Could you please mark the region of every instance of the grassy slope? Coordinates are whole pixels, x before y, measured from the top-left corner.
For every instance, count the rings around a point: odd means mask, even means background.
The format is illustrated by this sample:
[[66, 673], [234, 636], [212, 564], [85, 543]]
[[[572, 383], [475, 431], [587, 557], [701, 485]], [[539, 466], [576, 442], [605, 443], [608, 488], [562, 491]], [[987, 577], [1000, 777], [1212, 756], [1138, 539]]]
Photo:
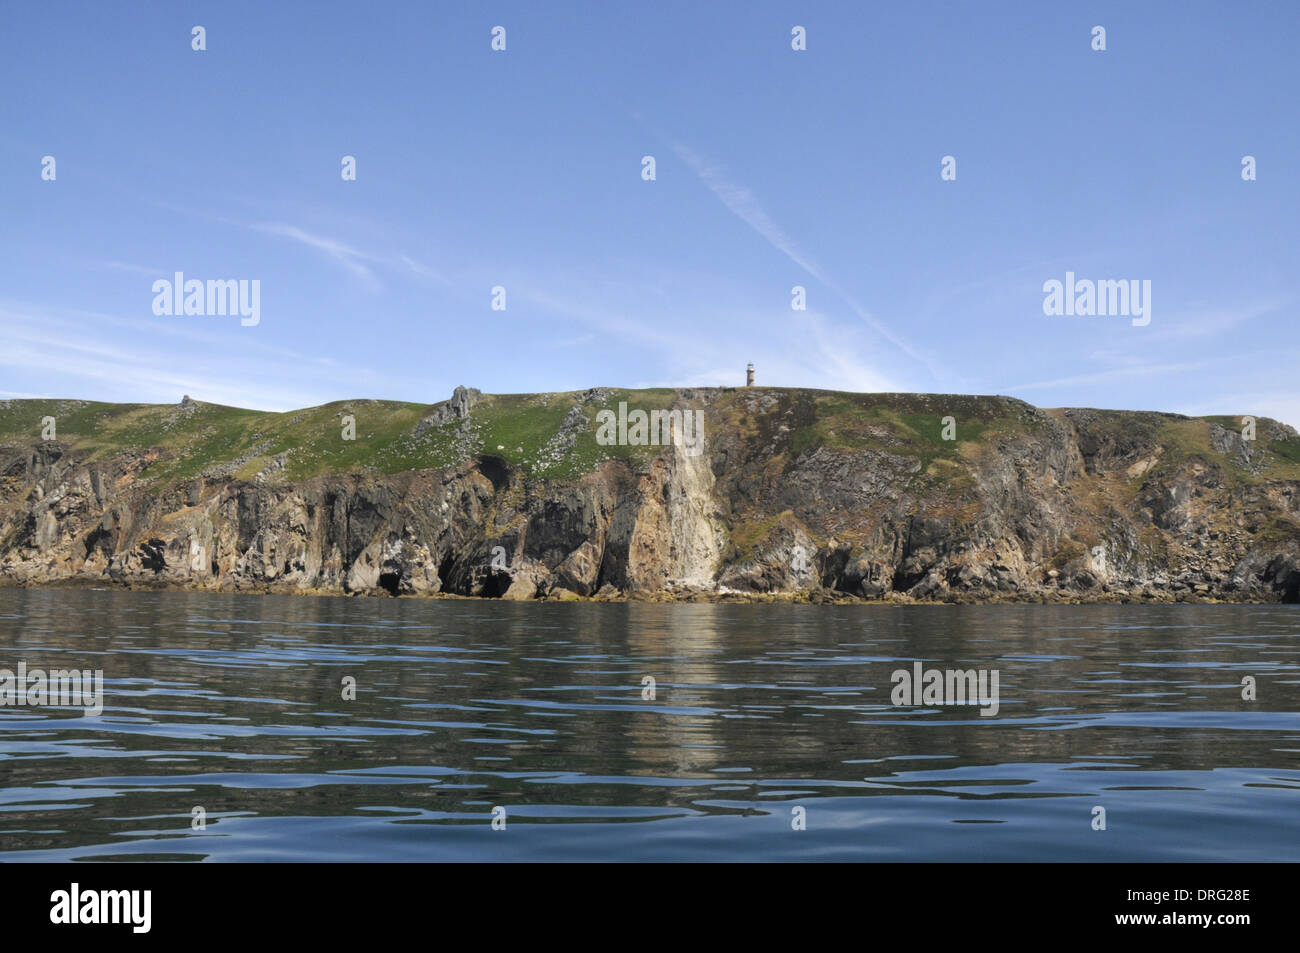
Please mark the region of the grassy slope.
[[[434, 406], [359, 398], [279, 414], [203, 403], [187, 414], [177, 405], [114, 404], [68, 400], [13, 400], [0, 402], [0, 446], [28, 446], [40, 441], [43, 417], [55, 417], [57, 440], [93, 461], [128, 452], [157, 452], [157, 458], [141, 477], [159, 485], [190, 479], [222, 467], [230, 476], [247, 479], [267, 466], [277, 454], [286, 453], [284, 475], [293, 481], [323, 474], [366, 472], [388, 474], [415, 469], [451, 467], [460, 462], [458, 422], [432, 428], [417, 438], [412, 434], [417, 424]], [[555, 463], [540, 453], [557, 433], [575, 400], [573, 394], [487, 395], [472, 413], [473, 446], [543, 476], [568, 477], [589, 471], [603, 459], [649, 457], [647, 448], [597, 445], [594, 425], [580, 429], [574, 446]], [[644, 409], [668, 408], [674, 392], [666, 390], [611, 391], [603, 405], [615, 410], [620, 399]], [[354, 415], [356, 440], [343, 440], [343, 416]]]
[[[413, 469], [451, 467], [460, 461], [456, 423], [435, 427], [416, 439], [411, 432], [432, 405], [358, 399], [278, 414], [201, 403], [187, 416], [178, 405], [113, 404], [63, 400], [13, 400], [0, 402], [0, 446], [30, 446], [39, 440], [43, 416], [56, 418], [58, 440], [95, 461], [126, 451], [156, 452], [157, 458], [141, 476], [151, 483], [171, 483], [223, 468], [228, 475], [246, 479], [268, 465], [276, 454], [285, 453], [285, 477], [296, 480], [329, 473], [369, 472], [387, 474]], [[967, 488], [970, 478], [963, 461], [998, 439], [1030, 434], [1044, 423], [1025, 404], [1005, 398], [954, 395], [858, 394], [800, 389], [755, 388], [726, 391], [712, 406], [705, 424], [711, 433], [726, 429], [773, 444], [769, 466], [777, 469], [812, 446], [853, 451], [877, 450], [921, 460], [914, 488], [956, 493]], [[487, 395], [471, 414], [476, 448], [541, 476], [566, 478], [589, 471], [602, 460], [619, 457], [645, 460], [656, 448], [597, 446], [594, 422], [580, 430], [573, 448], [554, 461], [544, 452], [576, 400], [575, 394]], [[1165, 449], [1155, 472], [1170, 470], [1195, 457], [1222, 469], [1226, 479], [1252, 483], [1264, 479], [1300, 479], [1300, 438], [1269, 440], [1262, 420], [1256, 449], [1263, 471], [1253, 474], [1233, 456], [1214, 452], [1209, 441], [1212, 422], [1237, 430], [1238, 418], [1178, 418], [1099, 411], [1107, 427], [1146, 427]], [[669, 407], [675, 392], [666, 389], [634, 391], [611, 389], [600, 405], [614, 410], [620, 400], [646, 410]], [[777, 395], [777, 404], [765, 414], [750, 413], [744, 404], [768, 393]], [[950, 414], [957, 420], [957, 441], [941, 440], [942, 418]], [[357, 440], [342, 440], [342, 415], [355, 415]], [[780, 433], [763, 429], [783, 421]]]

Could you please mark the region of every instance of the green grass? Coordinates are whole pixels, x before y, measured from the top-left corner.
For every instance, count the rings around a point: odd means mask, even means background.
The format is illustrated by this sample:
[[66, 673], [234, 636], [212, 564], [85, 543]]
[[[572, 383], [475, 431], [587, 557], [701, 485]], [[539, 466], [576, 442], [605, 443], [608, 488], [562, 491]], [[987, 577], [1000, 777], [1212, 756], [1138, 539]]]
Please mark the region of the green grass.
[[729, 539], [730, 543], [728, 561], [736, 563], [746, 562], [754, 556], [759, 544], [763, 543], [780, 520], [787, 519], [794, 521], [791, 511], [787, 511], [758, 520], [747, 521], [743, 520], [738, 521], [732, 526]]
[[1272, 453], [1289, 463], [1300, 464], [1300, 437], [1290, 437], [1272, 441], [1269, 447]]
[[[484, 453], [541, 478], [569, 479], [591, 471], [607, 460], [622, 460], [641, 468], [661, 451], [655, 446], [600, 446], [596, 440], [596, 414], [626, 401], [630, 409], [667, 410], [676, 399], [676, 391], [607, 389], [603, 397], [582, 407], [588, 419], [564, 452], [552, 452], [555, 438], [581, 393], [486, 395], [473, 409], [467, 430], [458, 420], [415, 435], [416, 426], [435, 406], [358, 398], [279, 414], [198, 402], [189, 414], [178, 405], [113, 404], [71, 400], [0, 400], [0, 446], [31, 447], [40, 442], [42, 417], [55, 417], [58, 440], [92, 462], [127, 453], [143, 458], [142, 481], [164, 485], [211, 474], [250, 479], [284, 453], [284, 478], [297, 481], [328, 474], [372, 472], [378, 474], [456, 467], [468, 456]], [[849, 453], [880, 451], [919, 460], [921, 467], [910, 479], [916, 490], [942, 488], [956, 501], [972, 490], [968, 460], [1001, 442], [1031, 438], [1047, 423], [1047, 417], [1020, 401], [1000, 397], [908, 394], [856, 394], [806, 389], [739, 388], [715, 394], [706, 419], [710, 440], [722, 433], [751, 441], [769, 454], [763, 465], [778, 470], [814, 447]], [[1162, 448], [1154, 476], [1166, 476], [1193, 459], [1219, 469], [1227, 480], [1300, 479], [1300, 437], [1264, 438], [1279, 431], [1265, 418], [1259, 418], [1261, 455], [1248, 467], [1234, 455], [1212, 450], [1210, 424], [1239, 427], [1239, 417], [1180, 418], [1156, 414], [1094, 410], [1090, 430], [1101, 438]], [[356, 417], [356, 440], [342, 439], [343, 416]], [[956, 419], [956, 440], [941, 439], [946, 415]]]
[[[588, 472], [607, 459], [623, 459], [635, 464], [649, 460], [659, 449], [653, 446], [600, 446], [596, 440], [596, 414], [603, 408], [617, 413], [618, 401], [627, 401], [630, 410], [669, 409], [676, 395], [669, 389], [634, 391], [612, 389], [604, 399], [583, 407], [590, 421], [576, 430], [576, 439], [566, 452], [543, 456], [578, 397], [573, 394], [485, 396], [472, 412], [468, 433], [462, 433], [458, 420], [414, 434], [417, 423], [433, 409], [432, 405], [359, 399], [276, 414], [198, 402], [189, 414], [176, 405], [126, 405], [60, 400], [13, 400], [0, 403], [0, 446], [33, 446], [41, 440], [43, 417], [55, 417], [55, 439], [92, 462], [128, 452], [153, 458], [140, 476], [147, 482], [171, 483], [193, 479], [208, 471], [247, 480], [268, 466], [278, 454], [284, 454], [284, 477], [297, 481], [325, 474], [364, 472], [389, 474], [411, 470], [452, 468], [475, 453], [500, 457], [513, 466], [554, 478], [566, 478]], [[355, 420], [355, 440], [344, 440], [343, 418], [350, 414]]]
[[1260, 528], [1253, 538], [1256, 546], [1278, 545], [1290, 542], [1300, 538], [1300, 525], [1283, 516], [1277, 516], [1270, 519], [1266, 525]]
[[[1006, 398], [950, 395], [878, 394], [828, 394], [816, 396], [814, 417], [795, 432], [790, 449], [794, 457], [815, 446], [848, 451], [883, 450], [921, 455], [926, 463], [937, 456], [959, 457], [962, 443], [977, 442], [994, 431], [1009, 433], [1025, 428], [1020, 419], [1024, 405]], [[952, 417], [955, 425], [955, 440], [943, 439], [944, 417]]]

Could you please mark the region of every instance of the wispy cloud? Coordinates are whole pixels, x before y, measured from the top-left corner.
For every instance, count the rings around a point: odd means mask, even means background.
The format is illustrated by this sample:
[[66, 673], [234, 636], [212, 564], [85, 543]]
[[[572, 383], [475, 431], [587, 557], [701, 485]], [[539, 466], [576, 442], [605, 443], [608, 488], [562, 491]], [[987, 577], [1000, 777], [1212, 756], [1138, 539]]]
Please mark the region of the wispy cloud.
[[[754, 362], [758, 386], [801, 387], [858, 392], [887, 392], [901, 390], [898, 384], [873, 368], [851, 341], [846, 341], [837, 327], [823, 315], [811, 311], [800, 316], [798, 324], [772, 323], [762, 337], [746, 343], [742, 358]], [[733, 342], [713, 342], [699, 341], [687, 350], [678, 349], [673, 369], [664, 376], [637, 381], [634, 385], [643, 387], [740, 386], [745, 380], [744, 366]]]
[[0, 397], [15, 399], [46, 399], [47, 395], [26, 392], [0, 391]]
[[[743, 385], [745, 362], [754, 361], [763, 385], [870, 391], [905, 390], [873, 364], [874, 351], [868, 334], [845, 333], [844, 324], [815, 309], [795, 314], [781, 304], [752, 307], [739, 290], [723, 289], [685, 309], [672, 292], [684, 284], [680, 272], [648, 268], [638, 261], [629, 273], [556, 270], [524, 275], [512, 283], [511, 310], [518, 304], [547, 314], [546, 325], [556, 334], [570, 327], [579, 341], [593, 341], [609, 352], [619, 340], [618, 351], [646, 355], [644, 375], [624, 381], [627, 386], [664, 387]], [[750, 329], [745, 336], [700, 334], [703, 325]], [[556, 348], [559, 338], [547, 340], [546, 347]], [[588, 379], [578, 381], [574, 386], [592, 386]]]
[[1019, 384], [1006, 388], [1006, 392], [1012, 394], [1023, 391], [1062, 388], [1071, 386], [1107, 383], [1127, 379], [1141, 378], [1163, 374], [1188, 372], [1202, 369], [1207, 366], [1207, 361], [1194, 363], [1162, 364], [1134, 364], [1130, 366], [1115, 368], [1088, 374], [1070, 376]]
[[282, 223], [262, 223], [250, 225], [254, 230], [268, 234], [289, 238], [325, 254], [359, 277], [371, 283], [375, 282], [374, 273], [364, 262], [375, 263], [378, 259], [374, 256], [335, 240], [311, 233], [299, 227]]
[[674, 144], [674, 151], [730, 211], [807, 273], [837, 294], [854, 313], [882, 337], [909, 357], [922, 364], [932, 375], [939, 376], [931, 360], [876, 317], [795, 243], [793, 239], [771, 218], [750, 190], [731, 179], [720, 166], [700, 156], [684, 145]]
[[[396, 383], [391, 375], [353, 364], [304, 355], [265, 343], [237, 328], [234, 335], [161, 325], [87, 312], [41, 308], [12, 302], [0, 302], [0, 337], [6, 344], [0, 351], [0, 368], [14, 368], [32, 379], [28, 385], [58, 397], [76, 397], [87, 393], [106, 400], [174, 402], [187, 393], [198, 400], [271, 410], [286, 410], [337, 399], [340, 385], [368, 395]], [[182, 347], [161, 343], [160, 336], [183, 341]]]
[[1213, 400], [1184, 405], [1179, 408], [1179, 412], [1192, 416], [1202, 416], [1228, 414], [1252, 414], [1258, 417], [1270, 417], [1293, 427], [1300, 427], [1300, 397], [1293, 392], [1269, 391], [1251, 391], [1224, 395]]
[[110, 270], [156, 278], [167, 273], [166, 269], [155, 268], [117, 261], [92, 261], [92, 265]]
[[398, 260], [412, 272], [420, 276], [434, 279], [444, 284], [451, 285], [450, 280], [440, 273], [424, 263], [415, 260], [403, 253], [398, 255]]
[[[375, 290], [379, 290], [380, 284], [372, 266], [403, 270], [424, 278], [431, 278], [445, 284], [450, 284], [447, 278], [430, 266], [405, 253], [383, 254], [359, 248], [353, 244], [283, 221], [249, 222], [197, 209], [149, 199], [151, 205], [173, 212], [232, 227], [247, 228], [260, 233], [288, 239], [321, 253]], [[104, 262], [104, 266], [151, 274], [156, 271], [120, 262]]]
[[1190, 310], [1163, 320], [1161, 327], [1155, 329], [1144, 338], [1148, 341], [1171, 341], [1201, 338], [1227, 332], [1254, 319], [1275, 313], [1292, 304], [1292, 300], [1275, 298], [1235, 306]]
[[409, 271], [417, 276], [434, 279], [444, 284], [451, 284], [447, 278], [425, 263], [418, 261], [406, 254], [386, 255], [362, 250], [341, 241], [310, 232], [300, 227], [280, 222], [251, 224], [247, 227], [263, 233], [291, 239], [323, 253], [372, 286], [377, 288], [379, 283], [370, 265]]
[[674, 149], [678, 156], [690, 166], [712, 192], [735, 214], [776, 248], [817, 279], [828, 283], [828, 278], [818, 264], [800, 250], [786, 233], [765, 211], [749, 189], [730, 180], [719, 166], [701, 157], [683, 145], [675, 144]]

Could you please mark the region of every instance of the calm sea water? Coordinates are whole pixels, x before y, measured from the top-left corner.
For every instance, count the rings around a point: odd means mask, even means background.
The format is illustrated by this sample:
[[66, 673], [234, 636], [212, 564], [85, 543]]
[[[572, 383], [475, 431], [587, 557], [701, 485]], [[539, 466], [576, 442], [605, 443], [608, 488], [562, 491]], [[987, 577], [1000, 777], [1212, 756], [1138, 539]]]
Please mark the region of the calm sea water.
[[[855, 607], [616, 604], [540, 604], [80, 591], [0, 591], [0, 667], [103, 669], [104, 713], [0, 706], [0, 860], [442, 861], [481, 860], [1295, 860], [1300, 854], [1300, 618], [1297, 607]], [[971, 707], [893, 707], [891, 673], [919, 658], [929, 667], [998, 669], [1001, 712], [990, 719]], [[1257, 678], [1258, 701], [1241, 700], [1241, 679]], [[1092, 829], [1096, 806], [1106, 808], [1106, 831]], [[193, 829], [194, 807], [206, 811], [206, 830]], [[642, 698], [646, 675], [656, 680], [654, 701]], [[341, 697], [347, 677], [356, 679], [356, 700]], [[497, 806], [505, 808], [505, 830], [491, 824]]]

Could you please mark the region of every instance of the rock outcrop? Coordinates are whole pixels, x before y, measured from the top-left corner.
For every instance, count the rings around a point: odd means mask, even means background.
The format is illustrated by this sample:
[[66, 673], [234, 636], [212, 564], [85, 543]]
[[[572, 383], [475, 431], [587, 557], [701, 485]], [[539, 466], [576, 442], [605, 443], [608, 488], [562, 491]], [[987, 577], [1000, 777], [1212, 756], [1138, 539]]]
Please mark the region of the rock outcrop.
[[[179, 408], [13, 400], [0, 404], [0, 585], [109, 584], [254, 591], [477, 596], [511, 599], [763, 597], [975, 601], [1175, 600], [1300, 601], [1300, 439], [1290, 427], [1259, 417], [1249, 440], [1238, 419], [1076, 409], [1045, 411], [1006, 397], [862, 394], [768, 388], [623, 391], [596, 389], [570, 394], [494, 396], [459, 387], [451, 400], [431, 407], [358, 400], [286, 414], [265, 414], [185, 400]], [[664, 415], [612, 446], [597, 439], [597, 416], [620, 403]], [[671, 413], [700, 411], [706, 432], [702, 447], [686, 447], [654, 428]], [[46, 416], [58, 421], [58, 438], [41, 439]], [[340, 422], [354, 420], [354, 440]]]

